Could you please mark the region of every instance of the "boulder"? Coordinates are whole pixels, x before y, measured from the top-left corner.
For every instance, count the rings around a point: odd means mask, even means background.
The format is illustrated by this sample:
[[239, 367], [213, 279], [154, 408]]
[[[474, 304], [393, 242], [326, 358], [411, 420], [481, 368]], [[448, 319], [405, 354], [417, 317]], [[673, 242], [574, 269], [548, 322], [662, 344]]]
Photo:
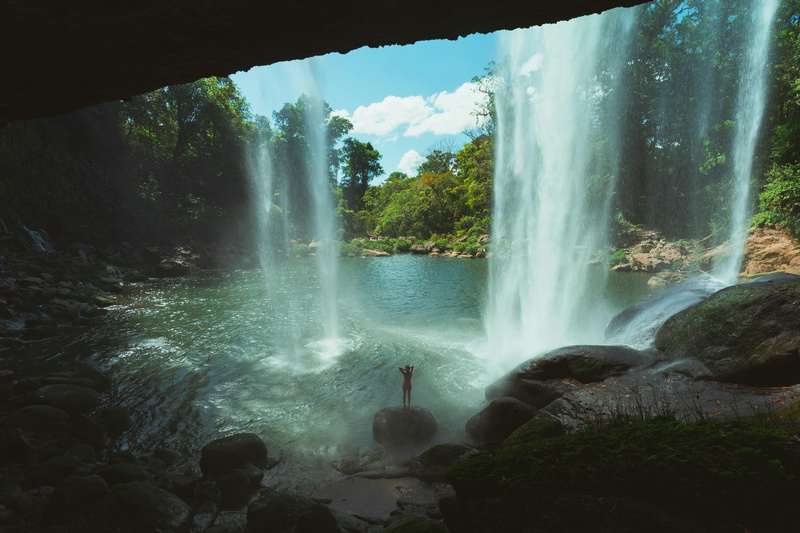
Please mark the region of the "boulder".
[[625, 346], [577, 345], [556, 349], [540, 357], [531, 359], [518, 366], [502, 379], [522, 379], [542, 381], [567, 378], [571, 378], [583, 383], [590, 383], [602, 381], [610, 377], [621, 375], [631, 368], [651, 363], [652, 359], [648, 354]]
[[378, 257], [389, 257], [391, 254], [384, 251], [376, 250], [365, 248], [363, 249], [363, 253], [365, 256]]
[[800, 276], [779, 274], [764, 277], [755, 282], [732, 286], [715, 293], [707, 299], [669, 319], [658, 332], [656, 344], [670, 362], [694, 357], [710, 370], [706, 378], [718, 381], [760, 386], [782, 386], [800, 383]]
[[64, 429], [68, 423], [69, 417], [68, 413], [61, 409], [44, 405], [31, 405], [29, 406], [24, 406], [8, 417], [8, 420], [11, 425], [19, 428], [29, 433], [37, 435], [45, 434]]
[[84, 513], [86, 507], [100, 502], [109, 489], [108, 485], [104, 479], [96, 474], [87, 476], [75, 476], [64, 479], [55, 488], [51, 502], [51, 510], [57, 513], [79, 514]]
[[389, 407], [379, 411], [374, 415], [373, 424], [373, 436], [376, 442], [384, 445], [395, 446], [407, 446], [420, 445], [429, 441], [437, 431], [438, 425], [436, 418], [430, 410], [418, 407]]
[[46, 385], [36, 390], [34, 396], [38, 403], [61, 409], [73, 415], [87, 412], [92, 410], [95, 406], [97, 402], [98, 394], [96, 390], [90, 388], [77, 385], [63, 384], [55, 384], [51, 385]]
[[108, 482], [110, 486], [138, 481], [143, 481], [148, 479], [148, 474], [142, 467], [137, 464], [129, 462], [118, 462], [104, 467], [99, 471], [99, 475]]
[[247, 532], [258, 533], [279, 533], [288, 531], [314, 533], [340, 533], [340, 529], [330, 509], [324, 505], [302, 496], [290, 494], [264, 495], [249, 505], [247, 512]]
[[128, 483], [118, 484], [111, 489], [111, 505], [109, 510], [117, 523], [129, 530], [142, 531], [151, 531], [159, 529], [171, 529], [175, 531], [181, 530], [187, 526], [192, 513], [191, 507], [172, 493], [146, 483], [136, 481]]
[[503, 397], [511, 397], [538, 408], [542, 408], [561, 396], [571, 388], [570, 383], [563, 380], [541, 381], [520, 378], [519, 374], [511, 373], [485, 388], [485, 396], [487, 400]]
[[113, 405], [102, 410], [92, 417], [98, 422], [104, 426], [108, 435], [113, 439], [118, 436], [131, 426], [132, 422], [128, 409], [123, 406]]
[[265, 468], [267, 459], [267, 447], [261, 438], [251, 433], [243, 433], [215, 440], [203, 447], [200, 467], [205, 477], [216, 478], [233, 469], [244, 467], [246, 463], [250, 463], [259, 468]]
[[502, 397], [494, 400], [485, 408], [467, 421], [466, 432], [472, 439], [479, 443], [497, 442], [504, 439], [534, 416], [537, 411], [535, 407], [510, 397]]
[[782, 270], [795, 273], [800, 273], [800, 249], [797, 242], [786, 229], [778, 228], [754, 228], [749, 231], [744, 252], [744, 274], [749, 275]]

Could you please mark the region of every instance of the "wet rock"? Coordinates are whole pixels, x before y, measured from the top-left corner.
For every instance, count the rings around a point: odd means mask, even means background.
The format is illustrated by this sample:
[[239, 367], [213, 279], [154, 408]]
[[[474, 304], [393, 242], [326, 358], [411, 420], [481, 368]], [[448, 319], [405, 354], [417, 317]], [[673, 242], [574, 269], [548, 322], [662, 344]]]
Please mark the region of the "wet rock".
[[89, 464], [93, 464], [97, 462], [95, 448], [87, 444], [76, 444], [67, 451], [67, 455], [74, 457], [84, 463]]
[[61, 409], [73, 415], [91, 411], [95, 406], [97, 402], [98, 394], [96, 390], [86, 387], [76, 385], [62, 384], [54, 384], [52, 385], [46, 385], [36, 390], [34, 396], [38, 403]]
[[195, 495], [198, 479], [189, 475], [177, 473], [173, 473], [160, 477], [156, 483], [157, 486], [176, 495], [188, 503], [192, 503]]
[[192, 521], [192, 524], [190, 529], [192, 533], [201, 533], [209, 531], [217, 517], [218, 510], [215, 504], [211, 502], [204, 502], [196, 508]]
[[41, 435], [65, 429], [70, 415], [64, 410], [45, 405], [31, 405], [29, 406], [24, 406], [10, 415], [8, 419], [10, 425], [20, 428], [26, 432], [35, 435]]
[[104, 467], [99, 471], [99, 475], [105, 479], [109, 485], [113, 486], [119, 484], [128, 483], [136, 481], [144, 481], [148, 478], [148, 474], [142, 467], [137, 464], [128, 462], [119, 462]]
[[71, 433], [80, 442], [91, 445], [97, 450], [104, 448], [108, 442], [108, 437], [105, 427], [94, 419], [82, 413], [73, 421]]
[[85, 512], [85, 507], [98, 503], [109, 490], [108, 485], [104, 479], [96, 474], [87, 476], [75, 476], [64, 479], [56, 486], [50, 503], [51, 511], [61, 514], [79, 514]]
[[503, 445], [512, 445], [524, 442], [529, 442], [537, 440], [559, 436], [565, 434], [565, 428], [557, 421], [547, 416], [543, 415], [541, 416], [535, 416], [516, 430], [507, 438], [503, 441]]
[[74, 457], [66, 455], [60, 455], [36, 464], [31, 468], [26, 477], [26, 486], [32, 487], [45, 486], [53, 486], [64, 479], [77, 473], [79, 469], [82, 465], [81, 461]]
[[501, 441], [533, 417], [537, 411], [535, 407], [510, 397], [502, 397], [494, 400], [485, 408], [467, 421], [466, 432], [475, 442], [484, 443]]
[[[157, 447], [153, 452], [153, 456], [161, 460], [169, 467], [174, 466], [184, 460], [184, 456], [179, 452], [172, 449], [161, 447]], [[127, 418], [129, 424], [130, 422], [130, 418], [125, 408], [120, 406], [111, 406], [113, 407], [117, 407], [125, 410], [125, 415]]]
[[221, 509], [237, 509], [243, 507], [248, 503], [251, 490], [251, 482], [250, 477], [244, 469], [238, 468], [229, 471], [221, 475], [217, 479], [217, 485], [221, 491]]
[[438, 430], [438, 422], [430, 410], [418, 407], [391, 407], [382, 409], [374, 415], [373, 424], [373, 436], [376, 442], [384, 445], [395, 446], [421, 445], [429, 441]]
[[562, 380], [542, 381], [520, 378], [518, 374], [513, 372], [485, 388], [485, 396], [487, 400], [491, 400], [502, 397], [512, 397], [525, 403], [541, 408], [560, 397], [571, 388], [571, 384]]
[[702, 302], [670, 318], [660, 329], [656, 338], [656, 347], [664, 351], [665, 356], [671, 361], [694, 358], [710, 369], [706, 378], [718, 381], [761, 386], [782, 386], [800, 383], [800, 276], [785, 274], [763, 278], [756, 282], [733, 286], [717, 292]]
[[135, 481], [114, 486], [111, 490], [111, 511], [115, 521], [127, 528], [139, 531], [151, 531], [157, 529], [171, 529], [177, 531], [187, 527], [193, 510], [190, 506], [172, 493], [146, 483]]
[[290, 494], [266, 495], [250, 504], [247, 511], [247, 532], [257, 533], [290, 531], [312, 533], [337, 533], [341, 531], [330, 509], [324, 505], [302, 496]]
[[515, 368], [511, 373], [515, 379], [525, 379], [539, 381], [543, 381], [566, 378], [572, 378], [582, 383], [590, 383], [602, 381], [610, 377], [621, 375], [634, 366], [643, 366], [652, 362], [652, 358], [643, 352], [624, 346], [582, 345], [577, 345], [556, 349], [542, 356], [529, 360]]
[[445, 470], [458, 461], [472, 454], [474, 449], [466, 445], [455, 443], [445, 443], [436, 445], [423, 452], [419, 457], [419, 461], [423, 468], [423, 479], [428, 482], [441, 482], [446, 481]]
[[128, 409], [122, 406], [114, 405], [106, 408], [102, 410], [94, 416], [95, 420], [104, 426], [109, 437], [113, 438], [117, 437], [130, 427], [132, 422]]
[[261, 438], [251, 433], [243, 433], [215, 440], [205, 446], [202, 450], [200, 465], [201, 470], [206, 477], [215, 478], [233, 469], [243, 467], [246, 463], [250, 463], [260, 468], [264, 468], [267, 460], [267, 447]]

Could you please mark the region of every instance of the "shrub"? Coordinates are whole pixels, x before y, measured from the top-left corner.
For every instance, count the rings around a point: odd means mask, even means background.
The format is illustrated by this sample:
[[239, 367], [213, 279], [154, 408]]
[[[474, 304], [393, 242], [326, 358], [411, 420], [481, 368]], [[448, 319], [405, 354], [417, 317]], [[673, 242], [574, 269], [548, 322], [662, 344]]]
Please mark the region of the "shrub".
[[439, 250], [443, 251], [443, 252], [452, 248], [451, 244], [447, 241], [448, 240], [443, 238], [435, 241], [435, 246], [440, 249]]
[[340, 255], [343, 257], [360, 257], [363, 253], [362, 247], [356, 242], [346, 243], [344, 242], [340, 244]]
[[308, 256], [310, 252], [310, 248], [308, 244], [298, 243], [292, 245], [292, 253], [297, 256], [304, 257]]
[[625, 263], [627, 260], [626, 255], [624, 250], [618, 250], [608, 256], [608, 262], [610, 266], [615, 266], [619, 264]]
[[796, 238], [800, 238], [800, 163], [791, 165], [775, 166], [767, 172], [763, 189], [759, 196], [759, 211], [753, 218], [753, 223], [758, 226], [780, 226], [786, 229]]
[[670, 265], [670, 269], [673, 271], [677, 271], [684, 267], [684, 260], [682, 259], [677, 259]]
[[399, 252], [409, 252], [411, 248], [412, 244], [410, 241], [403, 239], [397, 239], [395, 242], [395, 249]]

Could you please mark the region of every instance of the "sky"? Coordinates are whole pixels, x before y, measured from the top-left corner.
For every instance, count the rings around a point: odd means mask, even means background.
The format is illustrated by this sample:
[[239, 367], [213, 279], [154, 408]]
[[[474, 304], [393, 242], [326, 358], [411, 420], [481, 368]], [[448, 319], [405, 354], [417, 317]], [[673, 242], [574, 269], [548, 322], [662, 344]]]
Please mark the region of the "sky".
[[335, 53], [300, 61], [285, 62], [257, 67], [231, 76], [249, 103], [253, 113], [269, 118], [287, 102], [295, 103], [302, 93], [323, 98], [338, 115], [347, 117], [355, 126], [349, 135], [363, 142], [370, 142], [382, 155], [383, 176], [372, 182], [377, 185], [392, 172], [401, 171], [414, 176], [416, 168], [430, 149], [450, 145], [459, 150], [469, 139], [461, 132], [476, 127], [474, 112], [483, 96], [473, 88], [472, 77], [483, 75], [490, 62], [496, 59], [499, 33], [472, 35], [455, 41], [441, 40], [420, 42], [412, 45], [375, 48], [363, 48], [344, 54]]

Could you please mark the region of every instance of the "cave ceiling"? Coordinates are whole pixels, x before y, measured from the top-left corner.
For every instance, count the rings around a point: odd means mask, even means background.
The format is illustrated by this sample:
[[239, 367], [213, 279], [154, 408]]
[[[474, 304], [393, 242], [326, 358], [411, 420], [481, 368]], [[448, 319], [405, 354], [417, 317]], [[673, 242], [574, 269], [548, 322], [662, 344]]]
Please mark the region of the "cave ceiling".
[[470, 34], [545, 24], [617, 7], [639, 4], [638, 0], [492, 0], [418, 0], [346, 1], [301, 0], [290, 2], [243, 0], [144, 0], [113, 2], [93, 0], [66, 3], [62, 0], [28, 0], [1, 3], [0, 10], [0, 73], [0, 125], [11, 121], [56, 115], [106, 101], [122, 100], [166, 85], [189, 82], [206, 76], [224, 76], [255, 66], [337, 52], [343, 53], [365, 46], [376, 47], [434, 39], [453, 39]]

